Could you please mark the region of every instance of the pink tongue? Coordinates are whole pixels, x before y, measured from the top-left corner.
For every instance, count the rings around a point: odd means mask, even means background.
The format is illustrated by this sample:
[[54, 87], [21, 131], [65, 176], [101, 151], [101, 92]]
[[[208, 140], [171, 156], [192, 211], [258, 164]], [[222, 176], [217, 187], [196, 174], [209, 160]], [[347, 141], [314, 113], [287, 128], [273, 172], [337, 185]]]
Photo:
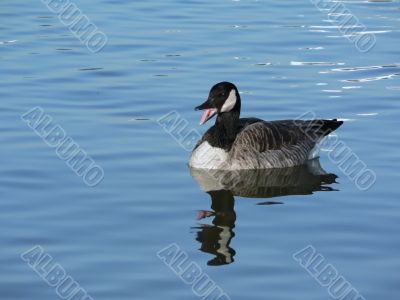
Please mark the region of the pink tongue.
[[209, 118], [211, 116], [216, 112], [216, 109], [212, 108], [210, 109], [206, 109], [203, 114], [200, 121], [200, 125], [204, 124]]

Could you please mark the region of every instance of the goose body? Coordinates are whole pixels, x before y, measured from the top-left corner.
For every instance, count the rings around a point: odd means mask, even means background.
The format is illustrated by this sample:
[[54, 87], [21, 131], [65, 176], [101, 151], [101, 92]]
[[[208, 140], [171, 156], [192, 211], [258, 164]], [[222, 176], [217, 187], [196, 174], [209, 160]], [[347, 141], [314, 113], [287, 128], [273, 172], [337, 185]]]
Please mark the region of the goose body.
[[251, 169], [283, 168], [296, 166], [304, 164], [309, 160], [318, 156], [318, 145], [324, 137], [339, 127], [343, 122], [335, 119], [331, 120], [292, 120], [266, 121], [255, 118], [239, 118], [241, 102], [237, 88], [230, 82], [222, 82], [212, 87], [206, 102], [195, 109], [205, 111], [201, 120], [201, 125], [217, 114], [215, 125], [208, 130], [194, 148], [189, 164], [192, 168], [232, 170]]

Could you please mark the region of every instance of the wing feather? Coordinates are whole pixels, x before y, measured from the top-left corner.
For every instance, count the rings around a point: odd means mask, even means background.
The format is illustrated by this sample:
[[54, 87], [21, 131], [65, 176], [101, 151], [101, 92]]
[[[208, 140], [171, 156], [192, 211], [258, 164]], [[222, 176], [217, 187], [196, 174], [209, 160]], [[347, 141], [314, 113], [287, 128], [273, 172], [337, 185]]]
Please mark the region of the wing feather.
[[344, 122], [335, 120], [313, 120], [309, 121], [297, 120], [291, 120], [273, 121], [269, 122], [260, 120], [253, 123], [248, 124], [238, 133], [233, 146], [234, 149], [251, 149], [260, 152], [264, 152], [268, 150], [280, 150], [294, 146], [310, 148], [310, 149], [325, 136], [340, 126]]

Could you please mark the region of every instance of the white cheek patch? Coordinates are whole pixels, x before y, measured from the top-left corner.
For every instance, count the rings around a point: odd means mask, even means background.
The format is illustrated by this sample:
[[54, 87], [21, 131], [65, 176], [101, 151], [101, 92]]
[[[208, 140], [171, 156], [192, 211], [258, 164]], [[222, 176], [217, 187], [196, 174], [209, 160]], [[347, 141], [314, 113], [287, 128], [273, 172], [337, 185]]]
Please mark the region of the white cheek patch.
[[230, 92], [229, 96], [226, 100], [224, 104], [221, 109], [221, 112], [227, 112], [231, 110], [232, 110], [236, 103], [237, 99], [236, 94], [236, 92], [233, 88]]

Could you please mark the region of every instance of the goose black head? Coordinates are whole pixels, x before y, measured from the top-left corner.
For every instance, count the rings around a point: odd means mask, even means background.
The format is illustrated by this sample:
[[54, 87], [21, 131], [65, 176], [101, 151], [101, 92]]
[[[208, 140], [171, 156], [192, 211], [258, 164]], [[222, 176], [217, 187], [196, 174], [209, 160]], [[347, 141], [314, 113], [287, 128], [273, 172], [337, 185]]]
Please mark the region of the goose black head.
[[235, 85], [229, 82], [220, 82], [212, 87], [209, 93], [208, 99], [201, 105], [196, 107], [195, 110], [205, 110], [202, 116], [200, 122], [200, 126], [206, 122], [210, 119], [217, 114], [229, 113], [234, 111], [240, 113], [240, 98], [238, 90]]

